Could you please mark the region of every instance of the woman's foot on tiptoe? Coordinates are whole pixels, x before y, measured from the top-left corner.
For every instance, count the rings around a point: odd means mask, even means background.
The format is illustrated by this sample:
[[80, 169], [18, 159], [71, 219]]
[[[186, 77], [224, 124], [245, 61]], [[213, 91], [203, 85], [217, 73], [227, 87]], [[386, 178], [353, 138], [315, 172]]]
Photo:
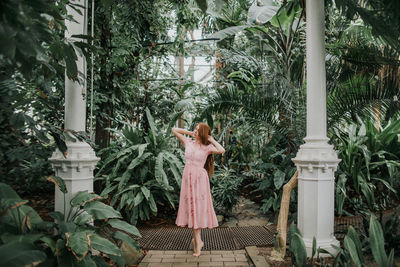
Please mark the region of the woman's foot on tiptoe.
[[196, 252], [196, 248], [194, 238], [191, 240], [191, 246], [193, 250], [194, 254]]
[[192, 255], [197, 257], [201, 255], [201, 251], [204, 245], [204, 242], [200, 241], [200, 242], [195, 249], [195, 253], [192, 253], [194, 254]]

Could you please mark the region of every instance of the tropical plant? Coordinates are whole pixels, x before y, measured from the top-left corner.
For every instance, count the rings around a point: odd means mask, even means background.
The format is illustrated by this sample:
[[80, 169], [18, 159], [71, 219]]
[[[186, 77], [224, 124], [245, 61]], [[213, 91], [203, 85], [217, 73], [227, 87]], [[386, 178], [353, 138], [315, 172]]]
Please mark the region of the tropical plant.
[[[120, 266], [124, 266], [124, 260], [119, 249], [116, 244], [120, 241], [125, 242], [134, 248], [139, 249], [138, 243], [131, 236], [141, 237], [136, 227], [120, 219], [122, 214], [100, 201], [103, 198], [95, 194], [84, 191], [78, 192], [71, 201], [71, 211], [67, 216], [60, 212], [49, 213], [55, 222], [43, 221], [36, 211], [27, 205], [28, 200], [22, 200], [12, 188], [4, 183], [0, 183], [1, 200], [0, 205], [1, 212], [0, 223], [0, 265], [5, 266], [23, 266], [40, 264], [44, 266], [102, 266], [106, 265], [105, 259], [92, 252], [96, 250], [105, 254]], [[63, 193], [67, 193], [65, 185], [61, 178], [51, 176], [50, 180], [57, 184]]]
[[[394, 203], [395, 199], [399, 199], [398, 191], [400, 187], [397, 179], [400, 168], [399, 159], [400, 143], [398, 139], [398, 134], [400, 131], [400, 121], [397, 120], [389, 121], [385, 127], [381, 129], [376, 128], [375, 123], [370, 119], [363, 120], [359, 120], [359, 124], [351, 123], [341, 129], [337, 129], [333, 140], [338, 150], [339, 158], [341, 158], [337, 174], [336, 205], [338, 214], [342, 214], [345, 201], [348, 201], [353, 210], [359, 210], [368, 209], [374, 211], [391, 207]], [[355, 201], [360, 197], [363, 201]], [[363, 202], [367, 206], [362, 206]]]
[[214, 174], [210, 180], [211, 182], [211, 192], [216, 210], [220, 210], [225, 214], [230, 214], [234, 205], [238, 202], [239, 197], [240, 193], [240, 186], [243, 178], [238, 175], [236, 171], [225, 166], [220, 166]]
[[99, 168], [95, 179], [104, 181], [105, 187], [100, 196], [110, 196], [111, 202], [111, 206], [116, 206], [117, 210], [124, 212], [132, 224], [136, 224], [139, 217], [142, 220], [148, 220], [151, 214], [156, 215], [158, 210], [157, 205], [161, 205], [165, 208], [169, 207], [174, 209], [178, 197], [179, 187], [181, 183], [181, 173], [183, 169], [182, 158], [183, 154], [180, 149], [174, 148], [170, 140], [169, 131], [162, 133], [157, 129], [149, 110], [147, 108], [146, 112], [150, 129], [148, 133], [143, 133], [136, 127], [126, 127], [120, 134], [121, 136], [115, 144], [99, 152], [104, 155], [104, 160], [98, 164]]
[[[319, 266], [354, 266], [366, 266], [366, 262], [367, 258], [365, 252], [372, 252], [373, 257], [379, 266], [390, 267], [396, 266], [394, 258], [394, 249], [389, 247], [389, 256], [385, 250], [385, 241], [381, 225], [375, 216], [371, 215], [369, 222], [369, 234], [366, 240], [360, 240], [359, 236], [353, 227], [350, 226], [344, 239], [342, 247], [332, 246], [336, 251], [336, 253], [332, 253], [324, 249], [318, 248], [314, 237], [313, 242], [311, 258], [310, 260], [307, 259], [307, 255], [305, 245], [300, 232], [294, 224], [291, 225], [289, 234], [290, 240], [290, 250], [292, 254], [292, 263], [298, 266], [313, 266], [314, 262], [314, 256], [316, 256]], [[328, 264], [320, 257], [320, 253], [328, 254], [334, 258], [332, 265]]]
[[[250, 193], [258, 193], [263, 196], [261, 209], [265, 214], [272, 208], [273, 212], [279, 210], [281, 202], [283, 190], [283, 185], [288, 182], [295, 172], [296, 170], [292, 161], [294, 154], [285, 154], [286, 149], [281, 146], [286, 143], [282, 140], [283, 136], [279, 134], [275, 134], [272, 138], [269, 143], [265, 145], [262, 149], [261, 155], [259, 160], [250, 165], [250, 170], [243, 174], [253, 180], [246, 187], [254, 188]], [[296, 198], [295, 194], [292, 194], [290, 207], [297, 206], [292, 204], [296, 202]]]
[[85, 53], [87, 49], [84, 36], [75, 36], [74, 40], [64, 37], [65, 21], [71, 19], [67, 13], [67, 7], [77, 9], [77, 4], [72, 1], [48, 1], [44, 0], [26, 1], [11, 1], [7, 0], [1, 2], [0, 7], [0, 107], [0, 137], [2, 141], [0, 145], [0, 176], [2, 181], [11, 181], [26, 185], [24, 181], [29, 181], [27, 191], [35, 188], [34, 184], [41, 184], [39, 180], [51, 173], [50, 164], [46, 161], [52, 151], [57, 147], [62, 151], [66, 150], [65, 140], [70, 137], [62, 131], [63, 119], [62, 112], [63, 106], [65, 79], [66, 74], [70, 79], [78, 81], [78, 76], [76, 62], [76, 53]]
[[400, 205], [390, 216], [388, 219], [384, 220], [384, 217], [380, 213], [379, 220], [380, 223], [383, 227], [383, 233], [385, 241], [385, 249], [389, 250], [390, 249], [394, 249], [395, 256], [398, 256], [400, 253], [400, 235], [396, 233], [398, 233], [400, 226]]

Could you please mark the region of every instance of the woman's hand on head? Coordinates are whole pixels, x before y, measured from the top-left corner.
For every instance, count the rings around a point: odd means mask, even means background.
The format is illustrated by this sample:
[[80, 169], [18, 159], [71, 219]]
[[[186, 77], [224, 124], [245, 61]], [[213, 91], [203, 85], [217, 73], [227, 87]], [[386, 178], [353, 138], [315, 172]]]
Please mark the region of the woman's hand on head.
[[208, 141], [212, 142], [214, 139], [213, 137], [209, 135], [208, 137]]

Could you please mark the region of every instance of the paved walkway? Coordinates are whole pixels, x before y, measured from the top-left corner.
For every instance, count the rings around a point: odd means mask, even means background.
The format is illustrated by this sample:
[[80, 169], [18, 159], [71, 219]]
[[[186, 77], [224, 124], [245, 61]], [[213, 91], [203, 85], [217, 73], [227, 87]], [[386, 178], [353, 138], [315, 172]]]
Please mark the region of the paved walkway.
[[138, 267], [180, 267], [203, 266], [243, 266], [250, 267], [254, 266], [248, 256], [245, 249], [241, 250], [236, 250], [202, 251], [202, 254], [198, 257], [193, 256], [193, 251], [176, 251], [150, 250], [147, 254], [139, 264]]

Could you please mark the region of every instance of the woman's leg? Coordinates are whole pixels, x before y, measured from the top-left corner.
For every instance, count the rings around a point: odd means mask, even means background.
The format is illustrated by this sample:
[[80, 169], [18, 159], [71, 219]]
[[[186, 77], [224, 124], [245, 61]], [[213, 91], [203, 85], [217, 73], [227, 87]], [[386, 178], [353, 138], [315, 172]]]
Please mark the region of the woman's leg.
[[200, 256], [201, 252], [201, 250], [204, 244], [202, 240], [201, 239], [201, 228], [197, 228], [199, 229], [193, 229], [194, 237], [194, 245], [195, 253], [193, 253], [193, 256]]

